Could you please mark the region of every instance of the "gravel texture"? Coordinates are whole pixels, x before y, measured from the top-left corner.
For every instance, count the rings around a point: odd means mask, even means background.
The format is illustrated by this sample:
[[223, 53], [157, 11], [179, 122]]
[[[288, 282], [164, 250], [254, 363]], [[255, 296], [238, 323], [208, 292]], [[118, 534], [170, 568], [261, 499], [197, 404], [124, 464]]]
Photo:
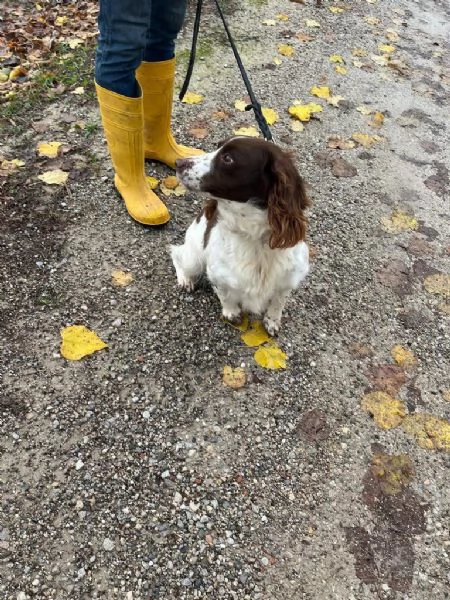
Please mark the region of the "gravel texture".
[[[221, 321], [218, 301], [206, 281], [193, 294], [179, 293], [166, 246], [179, 242], [202, 202], [197, 196], [169, 197], [172, 221], [164, 228], [148, 229], [130, 221], [111, 182], [112, 171], [100, 128], [88, 140], [72, 121], [100, 122], [94, 101], [70, 94], [33, 115], [33, 128], [4, 140], [2, 153], [28, 160], [30, 165], [1, 207], [1, 421], [0, 597], [6, 600], [119, 599], [377, 600], [381, 599], [442, 600], [450, 596], [448, 454], [421, 448], [401, 427], [383, 431], [361, 407], [361, 396], [374, 389], [370, 370], [393, 362], [390, 349], [398, 343], [410, 349], [419, 361], [397, 393], [410, 411], [450, 418], [448, 297], [428, 293], [422, 284], [427, 275], [449, 272], [449, 5], [445, 0], [347, 1], [344, 13], [332, 14], [333, 2], [243, 1], [231, 11], [230, 22], [261, 103], [277, 110], [281, 119], [273, 128], [278, 143], [297, 151], [299, 169], [312, 190], [309, 237], [315, 259], [305, 286], [288, 302], [278, 342], [290, 357], [285, 372], [259, 368], [236, 330]], [[238, 126], [253, 125], [251, 114], [237, 112], [232, 105], [246, 94], [212, 8], [207, 9], [201, 35], [210, 41], [195, 69], [191, 89], [206, 96], [199, 106], [175, 105], [174, 128], [179, 140], [211, 149]], [[287, 108], [296, 99], [314, 101], [308, 90], [314, 85], [326, 85], [344, 98], [339, 109], [329, 106], [301, 132], [292, 132]], [[84, 323], [108, 343], [109, 348], [78, 362], [67, 361], [59, 354], [61, 326]], [[72, 173], [66, 187], [47, 187], [35, 178], [50, 162], [35, 163], [34, 145], [43, 139], [58, 139], [71, 149], [60, 162]], [[409, 455], [408, 485], [388, 496], [370, 468], [375, 454]], [[399, 32], [396, 56], [408, 69], [381, 67], [371, 60], [389, 27]], [[326, 147], [330, 135], [348, 139], [355, 131], [381, 135], [385, 139], [368, 149], [335, 150]], [[392, 235], [379, 225], [397, 209], [417, 217], [419, 229]], [[222, 384], [223, 366], [245, 366], [249, 382], [235, 392]], [[354, 109], [364, 104], [385, 113], [384, 126], [377, 131], [366, 124], [370, 119]], [[115, 268], [132, 272], [134, 280], [128, 287], [113, 287], [110, 274]], [[297, 52], [277, 66], [273, 62], [279, 43], [292, 44]], [[347, 75], [336, 74], [328, 56], [341, 53], [349, 66]], [[353, 67], [351, 49], [366, 48], [368, 68]], [[205, 127], [210, 133], [201, 143], [187, 134], [190, 127]], [[178, 49], [188, 48], [192, 21], [190, 15]], [[170, 170], [150, 164], [148, 173], [163, 178]], [[306, 44], [294, 37], [299, 31], [316, 37]], [[321, 29], [306, 28], [304, 19], [317, 19]], [[210, 116], [219, 109], [230, 113], [223, 121]], [[376, 26], [365, 22], [367, 15], [380, 19]], [[180, 53], [180, 80], [186, 63]], [[280, 12], [290, 20], [276, 20]]]

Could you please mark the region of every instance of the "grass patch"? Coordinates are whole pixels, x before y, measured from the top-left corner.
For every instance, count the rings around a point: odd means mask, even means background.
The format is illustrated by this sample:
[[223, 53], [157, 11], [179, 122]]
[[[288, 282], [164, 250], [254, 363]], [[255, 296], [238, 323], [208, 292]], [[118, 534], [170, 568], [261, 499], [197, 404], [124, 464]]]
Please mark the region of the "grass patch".
[[61, 43], [46, 64], [33, 74], [31, 79], [32, 85], [22, 90], [19, 84], [16, 89], [16, 93], [12, 98], [4, 100], [0, 107], [0, 119], [22, 119], [43, 104], [48, 104], [57, 98], [63, 93], [80, 86], [85, 88], [84, 98], [94, 97], [95, 91], [93, 80], [93, 48], [89, 46], [81, 46], [73, 50]]

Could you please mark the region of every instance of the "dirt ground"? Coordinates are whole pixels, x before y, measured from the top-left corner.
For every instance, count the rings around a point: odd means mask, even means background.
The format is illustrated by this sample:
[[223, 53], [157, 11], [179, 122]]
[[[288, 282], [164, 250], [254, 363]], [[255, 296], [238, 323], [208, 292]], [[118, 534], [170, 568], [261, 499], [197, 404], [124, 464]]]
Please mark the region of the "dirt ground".
[[[289, 357], [285, 371], [260, 368], [237, 331], [221, 320], [219, 303], [206, 281], [193, 294], [179, 293], [167, 246], [179, 242], [203, 200], [192, 194], [166, 198], [173, 219], [163, 228], [148, 229], [130, 220], [112, 184], [112, 172], [93, 96], [66, 93], [20, 117], [11, 116], [0, 146], [2, 158], [24, 160], [2, 187], [0, 234], [1, 430], [0, 597], [6, 600], [46, 599], [124, 599], [374, 600], [379, 599], [440, 600], [450, 597], [450, 495], [448, 481], [450, 394], [449, 343], [449, 165], [450, 6], [446, 0], [348, 0], [344, 3], [276, 0], [243, 0], [229, 18], [259, 100], [280, 114], [273, 131], [278, 143], [296, 150], [299, 169], [311, 189], [309, 236], [314, 261], [307, 281], [288, 303], [278, 343]], [[200, 105], [174, 104], [174, 129], [179, 140], [209, 149], [240, 126], [254, 126], [252, 116], [233, 107], [246, 94], [213, 9], [207, 8], [191, 90], [205, 95]], [[60, 356], [60, 328], [81, 323], [96, 332], [109, 347], [78, 362]], [[324, 111], [295, 132], [287, 109], [296, 100], [320, 102]], [[328, 148], [331, 135], [348, 141], [357, 132], [381, 136], [371, 147]], [[235, 391], [221, 381], [224, 365], [245, 367], [248, 383]], [[43, 141], [61, 140], [68, 152], [56, 159], [36, 158], [36, 144]], [[71, 173], [65, 186], [46, 186], [36, 175], [57, 167]], [[184, 74], [192, 26], [191, 13], [179, 42], [179, 82]], [[324, 85], [343, 98], [336, 107], [309, 94], [313, 85]], [[113, 286], [111, 272], [117, 269], [131, 272], [134, 279], [128, 287]], [[161, 179], [171, 173], [164, 167], [149, 163], [148, 173]], [[386, 399], [386, 413], [367, 409], [368, 399], [383, 403]], [[291, 58], [277, 53], [279, 43], [294, 47]], [[374, 110], [384, 114], [384, 123], [374, 128]], [[379, 44], [395, 46], [382, 59]], [[333, 54], [342, 56], [346, 64], [329, 62]], [[306, 19], [317, 21], [321, 27], [308, 27]]]

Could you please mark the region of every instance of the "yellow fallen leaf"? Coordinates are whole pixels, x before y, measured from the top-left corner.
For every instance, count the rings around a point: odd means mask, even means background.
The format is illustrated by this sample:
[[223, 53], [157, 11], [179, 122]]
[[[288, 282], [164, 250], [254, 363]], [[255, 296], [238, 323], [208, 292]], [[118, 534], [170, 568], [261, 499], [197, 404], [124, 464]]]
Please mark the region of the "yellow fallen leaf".
[[168, 189], [172, 190], [176, 188], [179, 184], [177, 177], [172, 175], [173, 176], [169, 176], [162, 180], [162, 182], [165, 186]]
[[269, 108], [263, 107], [262, 112], [268, 124], [268, 125], [272, 125], [276, 123], [278, 121], [279, 117], [278, 113], [273, 109]]
[[37, 148], [39, 156], [46, 156], [44, 157], [54, 158], [58, 156], [60, 147], [62, 146], [62, 142], [53, 141], [55, 142], [43, 142], [38, 144]]
[[291, 130], [295, 132], [299, 132], [304, 131], [305, 128], [301, 121], [295, 119], [291, 119], [291, 125], [290, 123], [291, 129]]
[[258, 365], [264, 368], [273, 370], [286, 369], [287, 363], [286, 365], [287, 356], [273, 340], [271, 343], [258, 348], [254, 355], [254, 358]]
[[374, 110], [369, 107], [365, 106], [360, 106], [356, 108], [357, 111], [364, 115], [368, 115], [372, 113], [373, 111]]
[[406, 369], [413, 367], [417, 364], [417, 359], [415, 355], [410, 351], [404, 347], [400, 345], [395, 345], [391, 351], [391, 355], [396, 363], [400, 366]]
[[68, 41], [68, 44], [71, 49], [75, 49], [79, 46], [85, 43], [84, 42], [82, 39], [78, 38], [73, 38]]
[[159, 184], [159, 180], [156, 178], [152, 176], [146, 176], [146, 178], [149, 184], [151, 190], [153, 190], [157, 188]]
[[380, 44], [378, 47], [379, 51], [385, 54], [390, 54], [396, 51], [396, 47], [394, 45], [388, 44]]
[[305, 19], [305, 23], [307, 27], [314, 28], [320, 28], [321, 26], [319, 22], [315, 20], [311, 19]]
[[84, 357], [107, 347], [107, 344], [100, 339], [96, 333], [81, 325], [75, 325], [66, 327], [61, 330], [61, 334], [62, 342], [60, 350], [63, 357], [69, 360], [79, 360]]
[[387, 29], [386, 32], [385, 37], [390, 41], [398, 41], [400, 36], [396, 30], [389, 28], [391, 29]]
[[442, 273], [439, 273], [426, 277], [423, 284], [427, 292], [432, 294], [441, 295], [445, 297], [450, 297], [450, 275]]
[[294, 53], [295, 52], [294, 47], [288, 44], [282, 44], [278, 45], [278, 52], [282, 55], [287, 57], [291, 57]]
[[[177, 197], [182, 196], [186, 193], [187, 189], [182, 184], [177, 182], [177, 185], [173, 187], [169, 187], [165, 184], [163, 179], [160, 184], [160, 191], [167, 197], [172, 195]], [[174, 185], [170, 180], [168, 185]], [[169, 177], [165, 179], [170, 179]], [[172, 177], [175, 179], [175, 177], [171, 176]]]
[[40, 175], [38, 175], [38, 179], [49, 185], [62, 185], [67, 181], [69, 173], [64, 171], [60, 169], [56, 169], [54, 170], [50, 170]]
[[78, 87], [76, 87], [71, 93], [75, 95], [82, 95], [86, 92], [85, 91], [84, 87], [80, 86]]
[[250, 126], [251, 127], [242, 127], [232, 131], [236, 135], [250, 137], [259, 137], [260, 135], [259, 131], [254, 127]]
[[204, 99], [203, 95], [192, 92], [187, 92], [182, 100], [183, 103], [192, 104], [197, 104], [201, 103]]
[[283, 14], [277, 14], [275, 18], [280, 21], [288, 21], [289, 19], [289, 17], [287, 15]]
[[60, 26], [64, 26], [69, 20], [68, 16], [57, 16], [55, 20], [55, 25]]
[[340, 63], [344, 64], [345, 62], [342, 56], [340, 55], [334, 54], [329, 56], [329, 61], [332, 63]]
[[12, 171], [16, 169], [17, 168], [25, 166], [25, 162], [19, 159], [6, 160], [6, 159], [0, 162], [0, 169], [7, 171]]
[[345, 99], [343, 96], [337, 95], [333, 95], [335, 96], [330, 96], [330, 97], [326, 99], [328, 104], [329, 104], [335, 107], [339, 107], [339, 102]]
[[242, 341], [248, 346], [252, 347], [256, 347], [269, 341], [272, 339], [265, 329], [261, 321], [252, 321], [250, 328], [241, 335]]
[[381, 21], [377, 18], [373, 16], [367, 16], [369, 17], [365, 17], [364, 21], [367, 23], [371, 25], [378, 25], [380, 22]]
[[277, 57], [276, 57], [273, 59], [273, 63], [277, 65], [278, 65], [282, 64], [282, 60]]
[[385, 118], [383, 113], [376, 111], [373, 115], [372, 121], [369, 122], [369, 125], [373, 127], [380, 128], [384, 123], [384, 118]]
[[371, 57], [370, 57], [372, 61], [381, 66], [385, 66], [387, 65], [389, 61], [389, 57], [385, 55], [379, 56], [381, 55], [371, 55]]
[[229, 387], [233, 389], [237, 389], [241, 388], [245, 385], [246, 381], [246, 375], [245, 371], [242, 367], [238, 367], [234, 369], [230, 366], [225, 366], [223, 370], [223, 383]]
[[440, 450], [450, 452], [450, 424], [447, 420], [425, 413], [414, 413], [406, 417], [402, 424], [402, 428], [405, 432], [414, 436], [418, 444], [421, 448], [433, 450]]
[[14, 81], [22, 77], [25, 77], [28, 73], [26, 69], [21, 65], [17, 65], [19, 66], [14, 67], [9, 74], [9, 79], [10, 81]]
[[246, 107], [248, 106], [248, 102], [247, 102], [243, 100], [236, 100], [234, 104], [234, 106], [237, 110], [241, 111], [245, 111]]
[[361, 405], [362, 409], [372, 415], [377, 425], [381, 428], [387, 430], [398, 426], [406, 415], [406, 411], [404, 403], [390, 396], [384, 392], [376, 391], [367, 394], [363, 397]]
[[332, 6], [328, 9], [334, 14], [338, 14], [344, 12], [345, 9], [341, 7], [333, 6]]
[[314, 103], [310, 103], [306, 105], [294, 105], [289, 107], [288, 110], [289, 114], [294, 117], [301, 121], [306, 122], [310, 120], [312, 114], [323, 111], [322, 106]]
[[437, 307], [439, 311], [443, 314], [447, 316], [450, 316], [450, 303], [442, 302]]
[[129, 285], [134, 279], [132, 273], [119, 270], [113, 270], [111, 273], [112, 281], [113, 285], [120, 287], [125, 287]]
[[414, 474], [414, 467], [410, 457], [406, 454], [396, 455], [392, 455], [381, 453], [375, 453], [372, 459], [371, 472], [376, 479], [383, 493], [387, 495], [394, 495], [400, 493], [412, 481]]
[[367, 56], [367, 51], [361, 48], [354, 48], [352, 51], [352, 55], [359, 57], [363, 57]]
[[331, 96], [331, 92], [330, 88], [325, 86], [320, 87], [316, 86], [314, 86], [310, 89], [310, 93], [313, 95], [323, 99], [327, 99]]
[[356, 143], [352, 140], [344, 140], [339, 137], [340, 136], [331, 136], [328, 141], [328, 147], [335, 149], [351, 149], [355, 147]]
[[270, 26], [272, 26], [276, 25], [276, 21], [273, 19], [266, 19], [262, 21], [262, 24]]
[[341, 65], [337, 65], [335, 68], [335, 71], [340, 74], [344, 75], [347, 74], [348, 71], [347, 68]]
[[416, 218], [405, 213], [401, 211], [394, 211], [389, 218], [385, 216], [381, 218], [381, 225], [383, 229], [389, 233], [398, 233], [409, 230], [415, 230], [419, 228], [419, 224]]
[[365, 148], [371, 148], [375, 143], [380, 142], [382, 138], [380, 136], [374, 135], [376, 136], [371, 136], [367, 134], [360, 133], [356, 133], [352, 135], [352, 139], [353, 139], [359, 144]]

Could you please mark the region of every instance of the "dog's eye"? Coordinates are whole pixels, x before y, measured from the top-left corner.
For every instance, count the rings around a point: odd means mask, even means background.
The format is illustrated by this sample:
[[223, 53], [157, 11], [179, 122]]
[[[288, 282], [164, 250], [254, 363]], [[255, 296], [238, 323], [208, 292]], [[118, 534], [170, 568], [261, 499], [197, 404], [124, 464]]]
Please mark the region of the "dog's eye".
[[222, 157], [222, 161], [227, 164], [231, 164], [235, 161], [233, 161], [233, 157], [229, 154], [223, 154]]

